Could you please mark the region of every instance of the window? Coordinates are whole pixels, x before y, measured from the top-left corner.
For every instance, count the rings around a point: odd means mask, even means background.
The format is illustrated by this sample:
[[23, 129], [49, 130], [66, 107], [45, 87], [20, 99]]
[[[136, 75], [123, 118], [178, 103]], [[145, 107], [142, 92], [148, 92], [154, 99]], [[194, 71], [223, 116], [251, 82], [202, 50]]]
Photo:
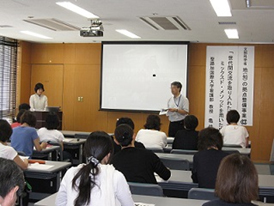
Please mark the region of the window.
[[12, 120], [12, 116], [13, 118], [15, 114], [16, 100], [16, 85], [17, 63], [17, 40], [15, 40], [0, 36], [0, 118], [8, 120], [10, 123]]

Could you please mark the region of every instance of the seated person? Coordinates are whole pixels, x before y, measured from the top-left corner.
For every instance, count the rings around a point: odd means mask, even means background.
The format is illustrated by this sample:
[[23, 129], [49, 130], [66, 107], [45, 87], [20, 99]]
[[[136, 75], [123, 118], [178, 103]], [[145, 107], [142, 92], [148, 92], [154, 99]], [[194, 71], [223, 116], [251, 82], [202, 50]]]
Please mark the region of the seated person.
[[158, 148], [163, 149], [167, 144], [167, 137], [165, 133], [161, 131], [160, 132], [161, 124], [159, 116], [155, 115], [149, 115], [147, 118], [146, 123], [144, 126], [145, 129], [143, 129], [139, 130], [136, 137], [136, 141], [139, 142], [143, 143], [146, 148]]
[[175, 138], [172, 145], [172, 149], [176, 149], [193, 150], [197, 150], [198, 140], [198, 131], [195, 130], [198, 125], [198, 119], [193, 115], [188, 115], [184, 120], [184, 130], [180, 130], [176, 133]]
[[228, 156], [223, 159], [219, 168], [216, 181], [216, 187], [215, 194], [219, 199], [208, 202], [203, 204], [203, 206], [257, 206], [250, 201], [256, 201], [258, 197], [258, 190], [259, 192], [258, 183], [258, 175], [255, 166], [247, 156], [239, 154], [240, 153], [236, 153]]
[[12, 147], [8, 146], [7, 147], [7, 142], [9, 139], [12, 133], [12, 129], [8, 122], [5, 120], [0, 119], [0, 157], [3, 158], [13, 160], [20, 168], [24, 170], [27, 169], [28, 165], [28, 161], [27, 159], [23, 160], [19, 157], [16, 151]]
[[12, 129], [13, 128], [20, 126], [21, 126], [20, 119], [23, 114], [26, 110], [22, 109], [18, 112], [18, 113], [16, 117], [16, 119], [11, 125]]
[[248, 139], [249, 135], [245, 127], [237, 124], [240, 118], [240, 117], [239, 113], [235, 110], [231, 110], [227, 113], [226, 118], [228, 125], [221, 128], [220, 132], [223, 136], [224, 145], [225, 144], [233, 144], [243, 146], [241, 147], [246, 148], [248, 145]]
[[0, 175], [1, 173], [0, 183], [1, 187], [0, 188], [0, 205], [5, 206], [14, 206], [16, 202], [17, 198], [17, 196], [21, 196], [25, 186], [25, 182], [23, 172], [15, 163], [14, 161], [3, 158], [0, 158]]
[[35, 128], [34, 128], [36, 124], [36, 117], [29, 111], [25, 111], [23, 115], [22, 115], [20, 119], [21, 121], [21, 126], [14, 128], [11, 137], [11, 146], [17, 151], [24, 152], [26, 156], [31, 156], [33, 152], [33, 148], [34, 146], [37, 151], [40, 151], [45, 148], [46, 148], [47, 144], [47, 143], [44, 142], [40, 144], [40, 140]]
[[80, 206], [84, 205], [101, 206], [134, 206], [134, 203], [132, 199], [130, 190], [125, 178], [122, 173], [116, 170], [113, 166], [108, 164], [113, 148], [112, 141], [109, 135], [104, 132], [94, 132], [89, 135], [86, 141], [84, 148], [85, 155], [87, 160], [87, 164], [81, 164], [76, 167], [73, 167], [68, 170], [62, 180], [56, 199], [56, 205], [61, 206]]
[[[116, 127], [117, 127], [122, 124], [126, 124], [129, 125], [132, 129], [134, 132], [134, 127], [135, 127], [134, 123], [131, 118], [125, 117], [121, 117], [123, 118], [119, 118], [116, 123]], [[121, 151], [121, 147], [117, 140], [113, 136], [111, 137], [113, 141], [114, 150], [113, 154], [115, 154], [120, 151]], [[145, 149], [145, 147], [142, 143], [138, 142], [135, 141], [134, 144], [135, 147], [138, 148]]]
[[222, 136], [217, 129], [210, 127], [204, 129], [199, 132], [198, 141], [198, 148], [199, 152], [194, 155], [193, 160], [192, 178], [194, 183], [198, 183], [199, 188], [214, 188], [218, 169], [221, 161], [224, 157], [229, 154], [221, 150], [223, 145], [223, 141]]
[[26, 110], [30, 110], [30, 108], [31, 108], [29, 104], [25, 103], [23, 103], [19, 105], [19, 111], [23, 109]]
[[162, 179], [167, 180], [170, 178], [171, 174], [170, 170], [166, 168], [157, 155], [156, 155], [151, 151], [134, 147], [135, 136], [133, 136], [133, 131], [131, 127], [125, 124], [122, 124], [117, 127], [115, 131], [115, 137], [120, 144], [123, 149], [114, 156], [111, 162], [115, 168], [124, 174], [128, 182], [132, 182], [147, 183], [158, 184], [153, 173], [157, 173]]

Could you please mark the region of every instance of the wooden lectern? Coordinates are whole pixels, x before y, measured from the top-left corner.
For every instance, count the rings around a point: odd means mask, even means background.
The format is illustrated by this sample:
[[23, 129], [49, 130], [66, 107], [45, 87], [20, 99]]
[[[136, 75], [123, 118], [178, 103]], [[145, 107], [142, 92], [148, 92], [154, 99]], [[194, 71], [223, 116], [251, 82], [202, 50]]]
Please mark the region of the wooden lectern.
[[[40, 127], [45, 127], [46, 125], [46, 121], [45, 123], [46, 118], [49, 113], [49, 111], [34, 111], [32, 112], [36, 118], [37, 121], [36, 124], [35, 128], [38, 129], [42, 128]], [[58, 116], [60, 121], [60, 126], [59, 124], [58, 130], [62, 130], [62, 113], [63, 115], [62, 111], [58, 111], [60, 112], [56, 112], [57, 116]]]

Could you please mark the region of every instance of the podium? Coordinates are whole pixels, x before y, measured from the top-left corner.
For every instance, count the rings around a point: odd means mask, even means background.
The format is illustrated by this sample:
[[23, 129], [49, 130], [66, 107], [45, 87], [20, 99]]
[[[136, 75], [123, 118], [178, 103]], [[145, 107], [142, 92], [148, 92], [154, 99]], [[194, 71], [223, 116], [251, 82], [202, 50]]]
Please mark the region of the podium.
[[[36, 124], [35, 128], [38, 129], [42, 128], [40, 127], [45, 127], [46, 125], [46, 121], [45, 121], [47, 116], [49, 113], [49, 111], [32, 111], [32, 112], [36, 118], [37, 122], [36, 120]], [[59, 124], [58, 130], [62, 130], [62, 113], [63, 115], [62, 111], [58, 111], [60, 112], [56, 112], [57, 116], [58, 116], [60, 121], [60, 126]]]

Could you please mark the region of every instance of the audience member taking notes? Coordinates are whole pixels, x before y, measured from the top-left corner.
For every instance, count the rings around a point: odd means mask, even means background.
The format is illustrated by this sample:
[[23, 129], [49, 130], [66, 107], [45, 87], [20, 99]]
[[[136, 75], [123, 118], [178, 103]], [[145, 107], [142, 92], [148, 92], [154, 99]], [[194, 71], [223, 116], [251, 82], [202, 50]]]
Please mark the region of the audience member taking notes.
[[23, 114], [26, 110], [22, 109], [18, 112], [18, 113], [16, 117], [16, 121], [11, 124], [11, 127], [14, 128], [20, 126], [21, 126], [20, 119]]
[[222, 136], [218, 130], [211, 127], [209, 127], [204, 129], [199, 132], [198, 141], [198, 148], [199, 152], [194, 155], [193, 160], [192, 178], [194, 183], [198, 183], [199, 188], [214, 188], [216, 179], [217, 173], [220, 163], [224, 157], [229, 154], [221, 150], [223, 145], [223, 141]]
[[208, 202], [203, 204], [203, 206], [255, 206], [255, 204], [252, 204], [251, 201], [256, 201], [258, 197], [258, 190], [259, 192], [258, 183], [258, 175], [255, 166], [247, 156], [236, 153], [228, 156], [223, 159], [220, 165], [218, 172], [216, 181], [215, 194], [219, 199]]
[[136, 137], [136, 141], [139, 142], [143, 143], [146, 148], [162, 148], [166, 147], [167, 143], [167, 137], [165, 133], [160, 131], [161, 127], [161, 124], [159, 116], [155, 115], [149, 115], [147, 118], [146, 123], [144, 126], [145, 129], [143, 129], [139, 130]]
[[198, 140], [198, 131], [195, 130], [198, 125], [198, 119], [193, 115], [187, 115], [184, 121], [184, 130], [180, 130], [176, 133], [172, 146], [173, 149], [196, 150], [197, 150]]
[[113, 147], [111, 139], [105, 132], [94, 132], [89, 135], [85, 144], [84, 151], [87, 158], [87, 163], [78, 165], [77, 167], [73, 167], [68, 170], [63, 178], [57, 195], [56, 202], [56, 206], [81, 206], [85, 205], [96, 206], [134, 206], [134, 203], [132, 199], [130, 190], [125, 178], [122, 173], [116, 170], [113, 166], [108, 164], [110, 158], [113, 150]]
[[35, 128], [34, 127], [36, 124], [36, 117], [29, 111], [25, 111], [21, 118], [21, 126], [14, 128], [11, 137], [11, 146], [17, 151], [24, 152], [26, 156], [31, 156], [33, 152], [33, 148], [34, 146], [37, 151], [40, 151], [45, 148], [46, 148], [47, 144], [47, 143], [44, 142], [40, 144], [40, 140]]
[[[134, 123], [131, 118], [126, 117], [122, 117], [118, 119], [116, 123], [116, 127], [117, 127], [122, 124], [126, 124], [130, 126], [134, 132], [134, 127], [135, 127]], [[114, 154], [115, 154], [120, 151], [121, 151], [121, 146], [118, 141], [117, 141], [115, 137], [112, 136], [111, 139], [112, 137], [114, 149]], [[140, 142], [134, 141], [134, 146], [137, 148], [145, 149], [145, 146]]]
[[46, 110], [46, 109], [48, 105], [48, 100], [46, 96], [42, 93], [45, 91], [44, 86], [42, 83], [37, 83], [34, 88], [35, 94], [31, 95], [31, 96], [29, 100], [30, 106], [31, 107], [31, 111], [42, 111]]
[[223, 127], [222, 127], [220, 131], [223, 136], [224, 144], [230, 144], [239, 145], [245, 148], [248, 146], [248, 139], [249, 135], [246, 128], [237, 124], [240, 118], [240, 114], [235, 110], [231, 110], [227, 113], [226, 118], [228, 125]]
[[27, 159], [23, 160], [19, 157], [16, 151], [12, 147], [8, 146], [7, 145], [8, 140], [9, 140], [13, 130], [12, 129], [8, 122], [5, 120], [0, 120], [0, 157], [3, 158], [13, 160], [20, 168], [24, 170], [27, 169], [28, 165], [28, 161]]
[[125, 176], [128, 182], [132, 182], [147, 183], [157, 184], [154, 174], [154, 172], [158, 174], [162, 179], [167, 180], [170, 178], [171, 174], [170, 170], [166, 168], [157, 155], [150, 151], [145, 149], [141, 149], [134, 147], [135, 136], [133, 136], [133, 131], [131, 127], [125, 124], [122, 124], [117, 127], [115, 131], [115, 137], [120, 144], [123, 149], [114, 156], [111, 162], [117, 170], [121, 171]]
[[20, 197], [25, 187], [25, 182], [23, 172], [12, 160], [8, 160], [3, 158], [0, 158], [0, 176], [1, 174], [0, 183], [0, 205], [3, 206], [14, 206], [19, 195]]

